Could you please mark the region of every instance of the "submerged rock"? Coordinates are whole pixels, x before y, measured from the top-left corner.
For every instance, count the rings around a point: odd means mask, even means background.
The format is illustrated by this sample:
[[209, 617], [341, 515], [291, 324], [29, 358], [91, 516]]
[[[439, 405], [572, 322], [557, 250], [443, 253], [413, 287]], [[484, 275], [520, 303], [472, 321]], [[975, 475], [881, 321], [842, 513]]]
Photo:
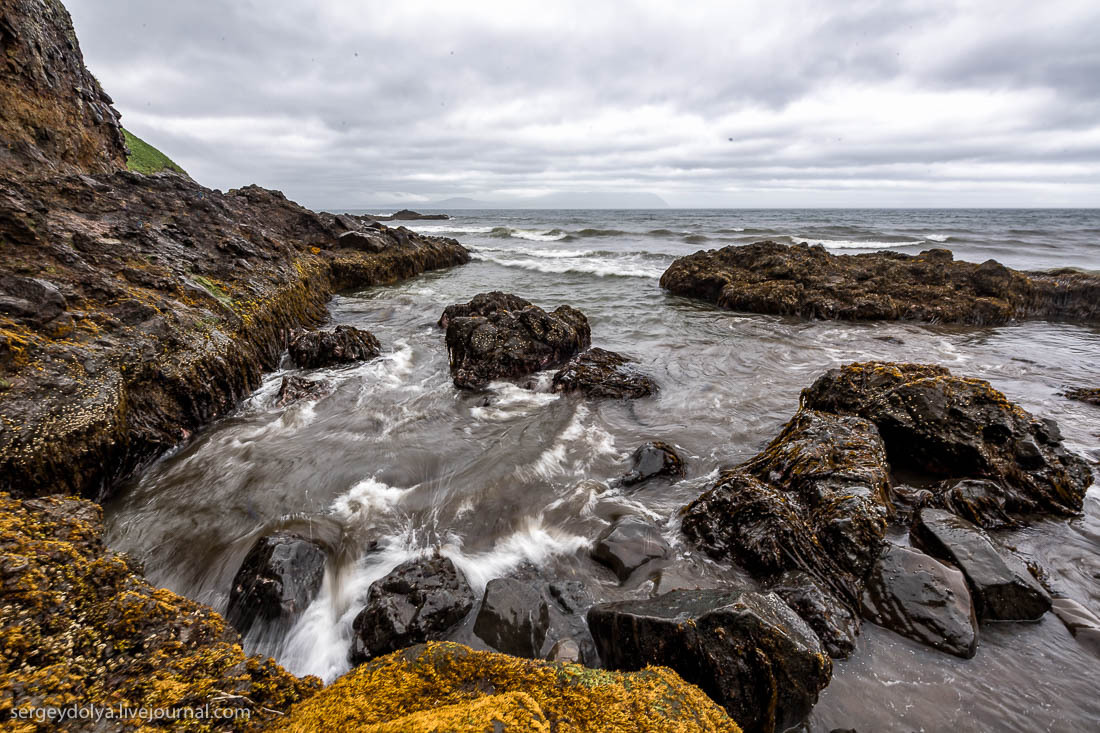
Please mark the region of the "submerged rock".
[[624, 486], [634, 486], [655, 477], [677, 478], [684, 476], [684, 462], [673, 446], [661, 441], [652, 441], [639, 446], [632, 455], [630, 471], [622, 477], [621, 481]]
[[324, 578], [326, 559], [326, 551], [311, 540], [289, 532], [280, 531], [259, 538], [252, 546], [235, 576], [231, 587], [226, 618], [242, 635], [246, 635], [257, 620], [270, 624], [277, 623], [286, 630], [315, 598]]
[[526, 733], [530, 731], [629, 731], [639, 733], [739, 733], [740, 728], [704, 693], [671, 670], [654, 666], [638, 672], [618, 673], [476, 651], [457, 644], [444, 642], [412, 647], [358, 667], [323, 690], [311, 702], [297, 705], [283, 726], [290, 731], [489, 731], [505, 733]]
[[1074, 400], [1081, 401], [1095, 405], [1100, 405], [1100, 388], [1076, 388], [1065, 391], [1065, 396], [1070, 399]]
[[972, 658], [977, 650], [978, 626], [965, 577], [961, 572], [911, 548], [888, 544], [870, 574], [863, 596], [863, 612], [866, 619], [911, 639], [962, 658]]
[[366, 605], [354, 620], [351, 659], [356, 664], [377, 656], [411, 645], [445, 638], [470, 611], [476, 601], [466, 580], [449, 559], [437, 556], [430, 559], [416, 559], [400, 565], [383, 578], [372, 584], [368, 590]]
[[832, 665], [811, 629], [776, 595], [724, 590], [681, 590], [651, 599], [598, 604], [588, 612], [589, 624], [604, 663], [612, 669], [635, 670], [654, 664], [667, 665], [719, 702], [746, 731], [783, 731], [800, 722], [809, 712], [830, 678]]
[[541, 593], [530, 584], [511, 578], [497, 578], [487, 584], [481, 607], [475, 620], [474, 633], [494, 649], [511, 655], [528, 658], [539, 658], [550, 624], [549, 608]]
[[971, 587], [974, 606], [980, 619], [985, 620], [1022, 621], [1037, 620], [1051, 608], [1051, 598], [1029, 572], [1025, 563], [1006, 548], [998, 547], [985, 531], [975, 525], [946, 511], [933, 509], [922, 509], [912, 527], [911, 535], [915, 543], [930, 554], [951, 563], [962, 571]]
[[320, 380], [311, 380], [295, 375], [287, 375], [282, 378], [276, 400], [276, 406], [283, 407], [303, 399], [316, 399], [322, 396], [328, 389], [328, 383]]
[[667, 557], [671, 549], [656, 526], [638, 517], [628, 516], [617, 521], [600, 535], [592, 552], [592, 557], [612, 569], [621, 581], [626, 581], [634, 571], [651, 561]]
[[554, 375], [552, 385], [555, 392], [571, 392], [578, 391], [591, 398], [631, 399], [649, 396], [657, 392], [658, 388], [653, 380], [629, 366], [631, 360], [619, 354], [596, 347], [589, 349], [573, 357]]
[[[1017, 515], [1039, 511], [1070, 515], [1081, 510], [1086, 489], [1093, 482], [1091, 471], [1083, 459], [1066, 451], [1056, 424], [1051, 420], [1038, 420], [982, 380], [952, 376], [947, 369], [933, 365], [867, 362], [830, 370], [801, 394], [804, 407], [832, 413], [860, 415], [877, 425], [894, 469], [902, 469], [934, 479], [988, 479], [1001, 487], [1005, 511]], [[985, 498], [980, 506], [968, 511], [974, 519], [985, 517]]]
[[341, 325], [330, 331], [308, 331], [300, 330], [291, 334], [288, 344], [288, 348], [291, 359], [300, 368], [314, 369], [369, 360], [379, 355], [381, 347], [377, 339], [368, 331], [345, 325]]
[[659, 285], [675, 294], [707, 300], [729, 310], [829, 319], [864, 320], [904, 320], [988, 325], [1028, 318], [1100, 321], [1100, 276], [1079, 272], [1027, 273], [1010, 270], [992, 259], [981, 264], [953, 260], [950, 250], [932, 249], [914, 256], [891, 251], [835, 256], [821, 246], [786, 245], [765, 241], [746, 245], [699, 252], [675, 260], [662, 276]]
[[447, 306], [439, 322], [446, 330], [446, 339], [452, 376], [456, 386], [469, 389], [482, 389], [490, 380], [521, 377], [543, 369], [559, 365], [590, 344], [590, 327], [583, 313], [565, 304], [549, 313], [517, 296], [499, 292], [478, 294], [469, 303]]

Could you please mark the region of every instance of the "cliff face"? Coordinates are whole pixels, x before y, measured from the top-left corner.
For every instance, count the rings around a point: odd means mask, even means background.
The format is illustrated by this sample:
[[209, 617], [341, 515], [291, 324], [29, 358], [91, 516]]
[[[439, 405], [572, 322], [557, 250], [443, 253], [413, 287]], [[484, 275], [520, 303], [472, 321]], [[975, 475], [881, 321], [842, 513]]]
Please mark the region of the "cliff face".
[[0, 149], [0, 167], [33, 175], [49, 175], [59, 173], [100, 173], [125, 168], [125, 142], [112, 101], [85, 67], [69, 14], [59, 0], [0, 0], [0, 139], [4, 144]]

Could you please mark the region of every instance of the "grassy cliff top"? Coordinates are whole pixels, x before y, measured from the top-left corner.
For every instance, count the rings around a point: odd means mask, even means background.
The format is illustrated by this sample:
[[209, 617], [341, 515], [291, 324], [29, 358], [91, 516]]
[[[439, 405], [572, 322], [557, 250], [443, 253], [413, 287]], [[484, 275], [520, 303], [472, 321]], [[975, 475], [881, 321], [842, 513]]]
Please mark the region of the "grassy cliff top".
[[181, 167], [156, 148], [150, 145], [123, 127], [123, 132], [126, 144], [130, 152], [127, 158], [127, 167], [131, 170], [148, 175], [166, 170], [170, 170], [184, 175], [188, 175]]

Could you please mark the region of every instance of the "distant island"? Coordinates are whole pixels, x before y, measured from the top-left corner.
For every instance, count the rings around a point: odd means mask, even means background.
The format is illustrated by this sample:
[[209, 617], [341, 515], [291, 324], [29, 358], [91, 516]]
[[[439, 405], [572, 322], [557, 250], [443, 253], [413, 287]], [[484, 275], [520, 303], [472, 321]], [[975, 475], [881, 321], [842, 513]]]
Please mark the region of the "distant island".
[[415, 204], [420, 208], [434, 210], [478, 209], [660, 209], [669, 208], [669, 204], [656, 194], [643, 192], [557, 192], [539, 196], [499, 200], [482, 200], [465, 197], [452, 197], [438, 201]]

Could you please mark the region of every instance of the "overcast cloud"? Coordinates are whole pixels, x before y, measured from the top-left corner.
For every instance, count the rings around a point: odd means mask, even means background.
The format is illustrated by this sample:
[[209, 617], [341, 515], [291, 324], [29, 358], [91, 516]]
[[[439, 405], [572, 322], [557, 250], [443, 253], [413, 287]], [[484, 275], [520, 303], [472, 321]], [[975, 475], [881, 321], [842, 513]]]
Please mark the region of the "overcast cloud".
[[1100, 2], [814, 2], [790, 1], [690, 3], [654, 2], [369, 2], [262, 0], [67, 0], [87, 63], [114, 99], [127, 127], [170, 155], [203, 184], [225, 189], [253, 182], [277, 189], [310, 207], [331, 208], [423, 201], [451, 196], [498, 199], [557, 191], [646, 191], [676, 206], [1098, 206], [1100, 196]]

